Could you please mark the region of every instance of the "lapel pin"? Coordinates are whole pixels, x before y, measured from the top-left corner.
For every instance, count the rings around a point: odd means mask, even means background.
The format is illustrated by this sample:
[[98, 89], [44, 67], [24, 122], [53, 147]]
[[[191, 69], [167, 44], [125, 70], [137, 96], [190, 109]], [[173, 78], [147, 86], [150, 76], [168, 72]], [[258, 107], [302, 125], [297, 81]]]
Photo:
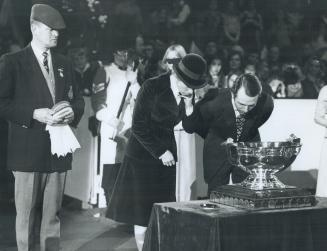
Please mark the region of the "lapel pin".
[[60, 68], [58, 70], [60, 77], [64, 78], [62, 77], [64, 77], [63, 70], [64, 69]]

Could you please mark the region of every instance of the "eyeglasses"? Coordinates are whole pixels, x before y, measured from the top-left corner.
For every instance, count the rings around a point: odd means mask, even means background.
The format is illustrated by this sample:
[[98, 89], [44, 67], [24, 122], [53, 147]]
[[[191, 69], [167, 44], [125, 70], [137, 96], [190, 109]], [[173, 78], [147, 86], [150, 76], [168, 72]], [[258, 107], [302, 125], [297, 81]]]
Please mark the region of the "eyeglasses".
[[167, 57], [166, 62], [166, 63], [171, 64], [176, 64], [180, 62], [181, 58], [174, 58], [168, 59]]

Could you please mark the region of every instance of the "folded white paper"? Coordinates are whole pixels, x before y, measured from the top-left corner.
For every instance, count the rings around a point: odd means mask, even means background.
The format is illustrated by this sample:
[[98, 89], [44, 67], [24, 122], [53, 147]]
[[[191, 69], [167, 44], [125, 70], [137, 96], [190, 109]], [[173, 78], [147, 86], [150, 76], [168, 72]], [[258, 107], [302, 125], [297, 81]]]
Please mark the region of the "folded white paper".
[[57, 154], [58, 157], [62, 156], [66, 156], [66, 154], [71, 153], [73, 153], [76, 149], [81, 147], [79, 143], [71, 129], [68, 125], [54, 125], [56, 126], [47, 125], [46, 128], [50, 135], [51, 145], [51, 151], [53, 155]]

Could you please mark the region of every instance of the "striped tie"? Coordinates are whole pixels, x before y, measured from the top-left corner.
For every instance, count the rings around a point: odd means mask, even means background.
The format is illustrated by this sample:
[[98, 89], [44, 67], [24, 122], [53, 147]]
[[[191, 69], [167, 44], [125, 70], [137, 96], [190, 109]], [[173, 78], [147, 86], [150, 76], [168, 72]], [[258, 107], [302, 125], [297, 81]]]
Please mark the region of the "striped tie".
[[240, 115], [236, 117], [236, 130], [237, 136], [237, 140], [238, 142], [241, 135], [243, 128], [244, 122], [245, 124], [245, 119], [243, 115]]
[[43, 59], [43, 65], [47, 72], [48, 74], [49, 72], [48, 57], [48, 53], [47, 52], [43, 52], [42, 54], [44, 58]]

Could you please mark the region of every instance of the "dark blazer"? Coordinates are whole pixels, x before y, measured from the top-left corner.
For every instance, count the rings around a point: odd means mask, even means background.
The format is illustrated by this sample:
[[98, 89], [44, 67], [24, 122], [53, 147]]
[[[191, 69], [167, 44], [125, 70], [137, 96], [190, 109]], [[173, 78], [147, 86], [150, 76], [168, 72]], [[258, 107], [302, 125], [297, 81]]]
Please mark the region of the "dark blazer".
[[[203, 160], [204, 172], [204, 178], [206, 183], [210, 184], [214, 182], [217, 174], [217, 170], [225, 165], [230, 165], [227, 159], [227, 153], [225, 147], [220, 144], [228, 139], [226, 138], [233, 138], [236, 143], [236, 121], [235, 114], [232, 103], [232, 97], [229, 89], [225, 89], [220, 91], [216, 97], [206, 102], [199, 103], [194, 107], [194, 111], [190, 116], [183, 119], [183, 126], [186, 132], [192, 133], [195, 132], [204, 138]], [[269, 95], [262, 93], [256, 105], [246, 116], [246, 120], [239, 141], [256, 141], [260, 140], [260, 137], [258, 129], [270, 116], [273, 110], [273, 99]]]
[[[59, 158], [51, 154], [51, 149], [49, 133], [45, 129], [46, 125], [33, 119], [33, 111], [38, 108], [50, 108], [54, 105], [47, 84], [37, 60], [30, 45], [18, 52], [4, 55], [0, 58], [0, 117], [9, 121], [8, 146], [8, 167], [10, 170], [31, 172], [46, 172], [65, 171], [71, 168], [72, 155], [70, 154]], [[55, 78], [56, 102], [63, 101], [69, 101], [72, 106], [75, 116], [72, 125], [76, 126], [80, 119], [84, 111], [84, 102], [77, 89], [72, 66], [64, 56], [51, 52], [53, 69]]]
[[167, 73], [154, 78], [147, 80], [142, 86], [138, 94], [133, 114], [133, 120], [131, 129], [132, 133], [127, 146], [126, 155], [130, 157], [146, 161], [158, 161], [158, 158], [167, 150], [171, 151], [177, 161], [177, 155], [176, 144], [174, 134], [174, 127], [179, 121], [179, 109], [172, 91], [170, 87], [170, 74]]

